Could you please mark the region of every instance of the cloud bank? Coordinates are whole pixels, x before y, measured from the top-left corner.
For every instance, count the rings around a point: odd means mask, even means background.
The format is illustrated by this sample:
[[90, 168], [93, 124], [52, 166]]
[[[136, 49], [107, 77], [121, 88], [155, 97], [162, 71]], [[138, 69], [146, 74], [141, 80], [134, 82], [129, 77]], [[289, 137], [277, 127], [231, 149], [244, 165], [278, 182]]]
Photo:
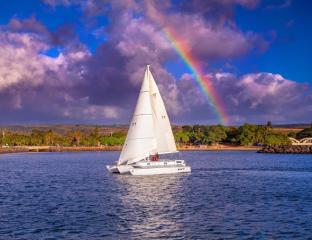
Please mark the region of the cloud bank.
[[[1, 114], [0, 123], [54, 122], [115, 123], [127, 123], [133, 109], [142, 79], [145, 65], [152, 64], [152, 69], [166, 103], [171, 118], [177, 123], [218, 123], [214, 108], [204, 97], [192, 76], [187, 71], [180, 76], [174, 75], [167, 66], [168, 62], [177, 62], [179, 59], [170, 42], [165, 38], [161, 28], [163, 24], [172, 28], [186, 41], [191, 51], [202, 64], [205, 72], [225, 104], [231, 125], [247, 122], [263, 123], [269, 120], [280, 123], [309, 121], [312, 113], [312, 89], [307, 85], [286, 79], [277, 73], [252, 73], [239, 76], [229, 72], [212, 70], [209, 64], [214, 61], [226, 61], [230, 59], [240, 58], [259, 50], [265, 51], [271, 43], [255, 31], [244, 32], [236, 25], [233, 15], [236, 5], [252, 10], [258, 6], [258, 1], [252, 0], [214, 1], [183, 1], [178, 4], [169, 1], [161, 6], [155, 1], [96, 1], [44, 0], [45, 4], [56, 11], [58, 6], [69, 8], [73, 6], [81, 8], [87, 27], [96, 17], [104, 15], [109, 19], [109, 25], [93, 24], [93, 32], [110, 36], [98, 45], [95, 52], [91, 52], [87, 44], [81, 41], [79, 35], [71, 25], [58, 26], [53, 32], [31, 15], [28, 19], [12, 18], [7, 24], [0, 27], [0, 108]], [[161, 21], [155, 22], [151, 13], [161, 15]], [[58, 55], [52, 56], [48, 53], [52, 50], [56, 50]]]

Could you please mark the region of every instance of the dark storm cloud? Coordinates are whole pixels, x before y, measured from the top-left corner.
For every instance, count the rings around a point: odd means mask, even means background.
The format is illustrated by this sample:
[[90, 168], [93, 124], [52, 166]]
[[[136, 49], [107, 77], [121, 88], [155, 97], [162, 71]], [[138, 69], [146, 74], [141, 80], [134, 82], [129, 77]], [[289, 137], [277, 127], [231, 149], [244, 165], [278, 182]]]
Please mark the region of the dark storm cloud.
[[100, 46], [92, 57], [89, 58], [85, 65], [86, 69], [84, 76], [84, 82], [76, 86], [75, 87], [75, 91], [81, 95], [85, 95], [89, 97], [90, 104], [101, 105], [122, 105], [126, 106], [131, 98], [137, 91], [137, 87], [130, 83], [128, 74], [125, 68], [128, 59], [120, 54], [109, 42]]
[[9, 32], [26, 33], [32, 33], [40, 35], [44, 40], [53, 45], [65, 45], [71, 42], [77, 38], [75, 31], [75, 26], [69, 24], [65, 24], [57, 27], [55, 31], [50, 31], [40, 22], [33, 16], [29, 18], [22, 20], [16, 18], [12, 18], [8, 24], [1, 28]]

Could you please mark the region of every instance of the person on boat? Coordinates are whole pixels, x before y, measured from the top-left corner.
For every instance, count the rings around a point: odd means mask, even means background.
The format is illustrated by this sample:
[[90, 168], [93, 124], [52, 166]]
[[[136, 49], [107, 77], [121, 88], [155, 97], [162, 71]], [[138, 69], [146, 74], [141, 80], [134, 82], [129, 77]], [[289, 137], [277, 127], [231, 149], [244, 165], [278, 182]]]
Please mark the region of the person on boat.
[[156, 154], [151, 156], [151, 161], [159, 161], [159, 155], [157, 152]]

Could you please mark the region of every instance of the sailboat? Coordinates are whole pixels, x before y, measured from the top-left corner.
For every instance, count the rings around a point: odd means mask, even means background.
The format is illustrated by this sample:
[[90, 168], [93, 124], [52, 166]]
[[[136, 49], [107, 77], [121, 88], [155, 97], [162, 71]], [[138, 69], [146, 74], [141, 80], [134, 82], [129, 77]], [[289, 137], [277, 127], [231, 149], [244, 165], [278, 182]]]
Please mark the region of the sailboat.
[[127, 135], [124, 145], [116, 165], [108, 165], [107, 168], [111, 173], [138, 175], [145, 175], [166, 174], [191, 172], [191, 167], [186, 165], [185, 161], [181, 159], [169, 159], [169, 156], [177, 155], [178, 152], [176, 146], [172, 130], [166, 109], [158, 88], [148, 65], [146, 67], [143, 81], [140, 92]]

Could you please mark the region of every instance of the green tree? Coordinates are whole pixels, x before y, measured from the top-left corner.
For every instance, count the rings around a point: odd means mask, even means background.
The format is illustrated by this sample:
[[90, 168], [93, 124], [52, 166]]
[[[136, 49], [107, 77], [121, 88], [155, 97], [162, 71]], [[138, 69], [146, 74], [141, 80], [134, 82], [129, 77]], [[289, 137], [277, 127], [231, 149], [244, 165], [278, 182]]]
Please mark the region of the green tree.
[[44, 137], [45, 133], [44, 132], [36, 129], [34, 129], [31, 134], [31, 138], [30, 145], [36, 146], [40, 146], [44, 145], [45, 141], [45, 135]]
[[80, 130], [75, 130], [77, 131], [74, 131], [73, 135], [72, 144], [79, 146], [80, 146], [80, 143], [83, 136]]
[[226, 136], [225, 142], [231, 143], [233, 144], [237, 144], [238, 142], [237, 138], [238, 134], [238, 128], [236, 127], [228, 127], [227, 129], [226, 127], [226, 132], [227, 138]]
[[44, 144], [50, 146], [51, 146], [55, 145], [57, 137], [57, 134], [55, 133], [51, 130], [47, 131], [44, 135]]
[[312, 137], [312, 127], [308, 128], [306, 128], [301, 131], [297, 133], [297, 138], [300, 139], [311, 137]]
[[276, 133], [270, 133], [265, 140], [265, 144], [268, 145], [290, 145], [291, 143], [291, 142], [287, 136], [282, 134]]
[[100, 137], [100, 143], [103, 145], [111, 146], [118, 145], [123, 145], [126, 137], [124, 133], [120, 132], [115, 132], [108, 136], [107, 135], [101, 136]]
[[297, 138], [297, 133], [295, 132], [290, 132], [286, 135], [289, 137], [293, 138]]
[[237, 140], [239, 144], [244, 145], [253, 145], [255, 141], [255, 126], [248, 124], [244, 124], [244, 125], [239, 127], [238, 130]]
[[226, 129], [226, 128], [220, 125], [216, 125], [218, 126], [212, 126], [208, 127], [205, 131], [205, 135], [203, 143], [208, 144], [214, 144], [219, 143], [223, 141], [227, 138]]
[[100, 144], [99, 137], [99, 128], [97, 127], [95, 127], [93, 132], [90, 135], [90, 136], [85, 139], [86, 141], [87, 143], [88, 141], [88, 145], [95, 146], [99, 145]]
[[177, 143], [181, 143], [185, 144], [189, 142], [189, 136], [186, 132], [182, 131], [178, 131], [180, 132], [177, 132], [174, 134], [175, 140]]
[[184, 132], [189, 132], [193, 131], [193, 130], [192, 126], [188, 125], [186, 125], [182, 126], [183, 133]]

